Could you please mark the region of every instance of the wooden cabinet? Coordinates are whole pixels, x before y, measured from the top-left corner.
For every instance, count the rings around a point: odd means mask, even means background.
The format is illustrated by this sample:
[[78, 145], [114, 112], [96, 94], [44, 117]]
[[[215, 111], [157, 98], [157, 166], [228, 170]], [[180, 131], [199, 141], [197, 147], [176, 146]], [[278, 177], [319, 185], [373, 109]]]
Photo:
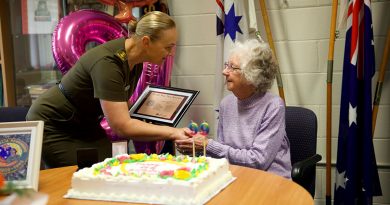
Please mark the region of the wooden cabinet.
[[0, 3], [0, 63], [2, 75], [3, 99], [3, 106], [9, 107], [16, 106], [15, 89], [15, 84], [14, 80], [15, 78], [14, 74], [13, 49], [11, 29], [10, 15], [9, 8], [9, 0], [1, 0]]
[[[0, 65], [2, 68], [2, 88], [4, 102], [2, 106], [12, 107], [15, 106], [30, 106], [33, 101], [42, 93], [59, 81], [62, 75], [56, 66], [52, 53], [52, 35], [51, 31], [46, 31], [49, 26], [45, 24], [40, 24], [41, 21], [36, 21], [25, 15], [28, 11], [23, 9], [23, 2], [30, 2], [30, 0], [0, 0]], [[27, 21], [37, 28], [35, 31], [27, 32], [23, 29], [22, 25], [26, 25]], [[58, 20], [53, 18], [52, 23], [54, 27]], [[46, 30], [44, 32], [36, 32], [40, 29]], [[35, 9], [31, 4], [29, 9]], [[47, 0], [41, 0], [46, 2]]]

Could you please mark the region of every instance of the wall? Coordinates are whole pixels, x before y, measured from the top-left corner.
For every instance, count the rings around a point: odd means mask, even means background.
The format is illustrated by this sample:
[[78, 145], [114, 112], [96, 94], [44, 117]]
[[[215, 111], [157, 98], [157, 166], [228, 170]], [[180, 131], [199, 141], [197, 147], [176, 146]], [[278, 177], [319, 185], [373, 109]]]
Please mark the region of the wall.
[[[317, 169], [317, 180], [315, 200], [316, 204], [325, 204], [325, 162], [326, 96], [327, 61], [328, 51], [331, 10], [331, 0], [266, 0], [269, 18], [281, 71], [287, 105], [297, 105], [310, 108], [317, 114], [319, 126], [318, 135], [318, 153], [322, 155], [323, 159]], [[217, 127], [213, 124], [214, 110], [214, 84], [216, 53], [215, 15], [216, 7], [215, 0], [169, 0], [170, 11], [177, 22], [179, 33], [178, 45], [172, 79], [172, 86], [200, 90], [200, 94], [181, 122], [180, 126], [186, 126], [190, 120], [202, 121], [207, 120], [210, 124], [211, 129]], [[390, 120], [390, 85], [389, 62], [387, 69], [374, 139], [374, 144], [381, 182], [384, 196], [374, 198], [375, 204], [390, 204], [390, 128], [388, 124]], [[341, 31], [340, 36], [335, 43], [332, 107], [332, 163], [336, 162], [339, 107], [341, 91], [342, 63], [345, 38], [345, 31]], [[390, 1], [386, 0], [372, 2], [372, 7], [377, 69], [381, 63], [387, 29], [390, 23]], [[266, 36], [262, 23], [262, 19], [258, 0], [255, 0], [259, 28], [262, 35]], [[373, 91], [377, 80], [378, 72], [373, 79]], [[332, 169], [332, 187], [334, 179], [334, 169]], [[277, 94], [277, 89], [275, 85], [272, 90]]]

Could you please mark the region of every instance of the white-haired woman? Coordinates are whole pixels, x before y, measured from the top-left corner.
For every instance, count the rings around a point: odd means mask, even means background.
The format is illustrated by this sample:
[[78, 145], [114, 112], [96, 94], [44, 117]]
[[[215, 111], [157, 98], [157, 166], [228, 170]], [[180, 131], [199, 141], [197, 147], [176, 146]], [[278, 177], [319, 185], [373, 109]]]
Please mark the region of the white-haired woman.
[[[277, 174], [286, 178], [291, 178], [290, 146], [285, 129], [285, 106], [283, 100], [279, 97], [269, 92], [277, 72], [277, 65], [268, 44], [254, 39], [237, 44], [231, 51], [229, 61], [225, 63], [223, 74], [226, 79], [226, 88], [234, 94], [226, 96], [221, 102], [219, 112], [218, 134], [217, 139], [208, 139], [206, 149], [208, 155], [212, 157], [221, 158], [227, 158], [231, 164], [250, 167], [268, 171]], [[176, 140], [179, 151], [188, 152], [192, 150], [192, 140]], [[194, 137], [197, 151], [203, 149], [203, 145], [202, 136], [198, 135]]]

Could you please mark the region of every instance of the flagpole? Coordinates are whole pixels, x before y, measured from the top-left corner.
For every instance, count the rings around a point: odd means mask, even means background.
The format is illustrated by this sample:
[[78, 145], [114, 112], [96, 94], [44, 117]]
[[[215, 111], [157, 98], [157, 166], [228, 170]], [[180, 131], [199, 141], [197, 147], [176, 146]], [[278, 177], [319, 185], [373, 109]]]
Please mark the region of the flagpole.
[[388, 61], [390, 45], [390, 27], [388, 27], [387, 37], [386, 40], [383, 56], [381, 64], [380, 69], [378, 80], [376, 86], [375, 95], [373, 104], [373, 108], [372, 127], [372, 137], [374, 137], [375, 128], [376, 124], [376, 121], [378, 110], [381, 97], [382, 87], [386, 70], [386, 66]]
[[332, 11], [330, 31], [329, 48], [328, 52], [327, 73], [327, 110], [326, 115], [327, 113], [326, 126], [326, 205], [331, 205], [331, 136], [332, 128], [331, 124], [332, 116], [332, 87], [333, 71], [334, 49], [335, 40], [336, 24], [337, 12], [338, 0], [333, 0], [332, 5]]
[[[261, 11], [266, 32], [268, 41], [270, 46], [272, 50], [277, 63], [279, 63], [278, 62], [275, 49], [271, 31], [268, 17], [264, 0], [259, 0], [261, 9]], [[278, 68], [276, 78], [278, 87], [279, 95], [284, 101], [286, 103], [284, 93], [282, 80], [280, 70]]]

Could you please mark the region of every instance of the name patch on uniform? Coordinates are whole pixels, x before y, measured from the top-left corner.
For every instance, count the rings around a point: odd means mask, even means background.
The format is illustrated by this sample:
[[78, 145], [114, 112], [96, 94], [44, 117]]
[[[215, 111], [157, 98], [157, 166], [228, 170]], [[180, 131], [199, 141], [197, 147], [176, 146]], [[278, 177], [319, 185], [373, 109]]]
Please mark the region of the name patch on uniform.
[[114, 54], [124, 62], [127, 60], [127, 56], [125, 51], [124, 50], [120, 50], [118, 51]]

